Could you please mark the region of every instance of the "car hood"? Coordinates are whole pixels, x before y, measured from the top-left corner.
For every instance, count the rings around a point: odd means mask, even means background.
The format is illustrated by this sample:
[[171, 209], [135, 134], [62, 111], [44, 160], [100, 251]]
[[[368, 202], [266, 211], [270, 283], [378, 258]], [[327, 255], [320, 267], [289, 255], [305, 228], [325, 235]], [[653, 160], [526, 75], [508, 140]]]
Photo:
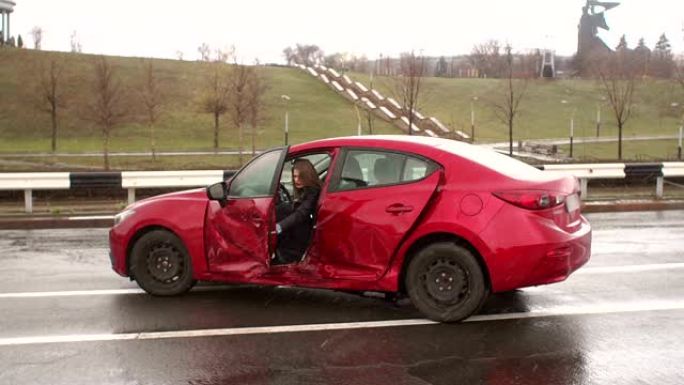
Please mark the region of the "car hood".
[[187, 190], [168, 193], [155, 196], [144, 199], [136, 202], [128, 206], [127, 209], [132, 209], [139, 208], [146, 205], [157, 202], [165, 200], [184, 201], [209, 201], [206, 192], [206, 188], [197, 188], [195, 189]]

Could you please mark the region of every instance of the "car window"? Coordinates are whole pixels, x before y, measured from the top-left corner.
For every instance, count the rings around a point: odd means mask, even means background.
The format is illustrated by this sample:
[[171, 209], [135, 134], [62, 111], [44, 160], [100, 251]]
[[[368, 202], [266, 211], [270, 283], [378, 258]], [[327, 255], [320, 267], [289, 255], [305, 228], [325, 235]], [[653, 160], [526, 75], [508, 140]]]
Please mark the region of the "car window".
[[421, 179], [431, 173], [435, 168], [431, 163], [413, 156], [391, 152], [360, 150], [352, 150], [347, 152], [335, 190], [348, 190], [366, 187], [389, 185], [412, 181]]
[[228, 195], [231, 197], [250, 197], [269, 196], [274, 194], [273, 187], [274, 177], [279, 165], [280, 158], [283, 150], [276, 150], [264, 154], [255, 159], [239, 172], [233, 179], [231, 183]]
[[289, 159], [285, 163], [283, 167], [280, 179], [280, 183], [293, 195], [293, 191], [291, 171], [293, 164], [296, 159], [306, 159], [310, 161], [316, 170], [320, 180], [323, 182], [326, 178], [331, 159], [330, 153], [316, 153]]
[[433, 168], [431, 164], [421, 159], [416, 158], [412, 157], [407, 157], [407, 158], [402, 179], [402, 181], [409, 181], [421, 179], [428, 175], [432, 172]]

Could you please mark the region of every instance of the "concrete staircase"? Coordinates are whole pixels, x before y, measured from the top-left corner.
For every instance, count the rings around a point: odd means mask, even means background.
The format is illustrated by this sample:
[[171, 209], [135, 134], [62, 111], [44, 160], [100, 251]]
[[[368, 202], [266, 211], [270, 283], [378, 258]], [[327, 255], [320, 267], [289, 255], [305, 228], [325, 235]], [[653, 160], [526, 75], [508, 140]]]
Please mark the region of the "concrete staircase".
[[[335, 70], [321, 65], [307, 66], [300, 64], [295, 64], [296, 67], [306, 72], [324, 83], [345, 99], [370, 112], [381, 119], [392, 124], [408, 133], [409, 127], [408, 112], [393, 98], [384, 96], [375, 89], [370, 89], [360, 82], [351, 80], [347, 75], [342, 75]], [[435, 117], [427, 117], [414, 110], [414, 122], [411, 130], [413, 134], [435, 137], [444, 137], [464, 141], [470, 141], [470, 136], [459, 130], [451, 130]]]

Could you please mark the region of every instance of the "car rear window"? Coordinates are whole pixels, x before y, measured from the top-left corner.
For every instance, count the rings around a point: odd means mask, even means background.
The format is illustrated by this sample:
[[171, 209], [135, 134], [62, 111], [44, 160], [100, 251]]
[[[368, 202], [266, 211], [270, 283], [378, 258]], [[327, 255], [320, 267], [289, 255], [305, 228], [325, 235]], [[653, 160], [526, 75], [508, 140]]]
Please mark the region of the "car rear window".
[[405, 154], [372, 150], [352, 150], [347, 152], [337, 185], [333, 190], [349, 190], [359, 188], [390, 185], [405, 183], [422, 179], [436, 169], [436, 165], [429, 161]]

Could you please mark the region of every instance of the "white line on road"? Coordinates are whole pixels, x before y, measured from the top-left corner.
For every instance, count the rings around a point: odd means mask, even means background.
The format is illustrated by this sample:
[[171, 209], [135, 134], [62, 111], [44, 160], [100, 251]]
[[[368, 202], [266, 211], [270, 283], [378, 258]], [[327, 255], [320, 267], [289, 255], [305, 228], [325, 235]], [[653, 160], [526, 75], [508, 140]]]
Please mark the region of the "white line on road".
[[[28, 292], [0, 293], [0, 299], [17, 298], [32, 298], [55, 297], [86, 296], [120, 295], [141, 294], [145, 293], [143, 290], [134, 288], [128, 289], [114, 289], [92, 290], [60, 291], [36, 292]], [[684, 268], [684, 263], [665, 263], [661, 264], [651, 264], [597, 267], [588, 267], [582, 268], [574, 273], [574, 275], [584, 275], [601, 274], [624, 273], [654, 271], [680, 269]], [[193, 288], [193, 291], [206, 291], [223, 290], [231, 286], [218, 285], [216, 286], [206, 286]], [[532, 288], [525, 288], [531, 290]]]
[[[438, 322], [423, 319], [357, 322], [298, 325], [229, 328], [156, 332], [123, 333], [117, 334], [93, 334], [0, 338], [0, 346], [11, 346], [60, 343], [95, 342], [133, 340], [150, 340], [163, 339], [251, 335], [344, 330], [427, 325], [434, 325]], [[684, 300], [679, 301], [666, 301], [612, 304], [597, 304], [574, 306], [561, 306], [544, 309], [535, 309], [528, 312], [472, 316], [464, 322], [478, 322], [532, 318], [571, 315], [585, 315], [676, 310], [684, 310]]]
[[660, 264], [648, 264], [634, 265], [614, 266], [592, 267], [581, 268], [573, 274], [601, 274], [618, 273], [641, 272], [649, 271], [668, 270], [684, 268], [684, 263], [664, 263]]
[[0, 299], [11, 298], [30, 298], [53, 297], [85, 296], [113, 295], [130, 294], [139, 294], [146, 293], [141, 289], [109, 289], [105, 290], [89, 290], [67, 291], [34, 292], [1, 293], [0, 294]]
[[[27, 292], [5, 293], [0, 293], [0, 299], [13, 298], [32, 298], [55, 297], [88, 296], [120, 295], [139, 294], [145, 294], [144, 290], [136, 288], [129, 288], [125, 289], [112, 289], [90, 290], [59, 291], [39, 292]], [[224, 290], [230, 287], [234, 287], [236, 286], [216, 285], [211, 286], [204, 286], [196, 287], [192, 290], [198, 292]]]

